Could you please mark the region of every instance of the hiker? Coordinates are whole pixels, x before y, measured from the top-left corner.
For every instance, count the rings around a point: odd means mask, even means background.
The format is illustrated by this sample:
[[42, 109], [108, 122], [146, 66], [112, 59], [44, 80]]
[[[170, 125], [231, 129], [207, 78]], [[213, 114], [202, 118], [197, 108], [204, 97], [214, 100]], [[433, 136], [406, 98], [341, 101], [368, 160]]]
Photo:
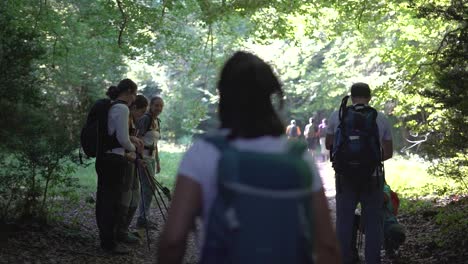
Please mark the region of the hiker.
[[399, 199], [396, 193], [392, 191], [389, 185], [385, 181], [383, 190], [384, 192], [384, 247], [386, 254], [390, 259], [396, 256], [396, 252], [401, 244], [403, 244], [406, 238], [405, 228], [398, 222], [397, 217], [399, 206]]
[[138, 120], [140, 120], [146, 112], [147, 112], [149, 103], [147, 97], [141, 94], [137, 94], [135, 101], [133, 103], [130, 107], [130, 111], [133, 125], [136, 127]]
[[161, 113], [164, 106], [164, 102], [162, 98], [158, 96], [155, 96], [151, 98], [149, 111], [144, 114], [139, 120], [137, 124], [138, 134], [144, 141], [144, 147], [143, 158], [147, 167], [150, 176], [145, 174], [141, 181], [142, 189], [142, 198], [140, 201], [138, 216], [136, 226], [138, 228], [148, 228], [153, 229], [157, 228], [157, 223], [153, 221], [150, 221], [150, 208], [154, 190], [152, 189], [147, 177], [153, 177], [161, 171], [159, 153], [157, 144], [160, 137], [160, 120], [158, 117]]
[[319, 126], [318, 127], [318, 133], [320, 148], [320, 152], [322, 157], [322, 161], [326, 161], [328, 158], [328, 150], [326, 149], [326, 145], [325, 143], [326, 139], [327, 127], [328, 127], [326, 118], [323, 118]]
[[304, 133], [307, 143], [308, 147], [308, 151], [313, 155], [311, 156], [315, 156], [315, 153], [318, 141], [317, 138], [317, 129], [318, 129], [317, 125], [316, 125], [313, 117], [309, 118], [309, 124], [306, 125], [304, 129]]
[[[140, 238], [133, 233], [129, 232], [129, 227], [134, 216], [140, 200], [140, 184], [136, 169], [136, 163], [131, 169], [127, 171], [127, 176], [123, 178], [122, 185], [122, 198], [120, 206], [120, 221], [117, 228], [117, 237], [119, 241], [129, 244], [140, 244]], [[135, 123], [146, 111], [148, 107], [148, 99], [143, 95], [137, 95], [134, 101], [130, 107], [130, 117], [128, 121], [129, 125], [129, 131], [130, 139], [132, 140], [137, 136]]]
[[[284, 127], [271, 101], [273, 95], [277, 95], [283, 106], [283, 92], [279, 81], [268, 64], [253, 54], [242, 52], [237, 52], [224, 64], [217, 87], [220, 96], [219, 109], [220, 129], [212, 135], [207, 135], [196, 141], [185, 154], [179, 167], [175, 190], [167, 222], [160, 239], [158, 254], [158, 263], [182, 263], [188, 234], [194, 225], [195, 219], [200, 215], [202, 224], [199, 243], [200, 263], [269, 263], [308, 263], [312, 254], [316, 255], [316, 263], [339, 263], [338, 244], [333, 230], [321, 180], [311, 156], [307, 154], [306, 149], [299, 141], [288, 141], [284, 134]], [[290, 159], [291, 155], [296, 155], [298, 159]]]
[[297, 139], [301, 135], [301, 131], [299, 127], [299, 126], [296, 125], [296, 121], [295, 120], [291, 120], [290, 124], [286, 129], [286, 134], [289, 140], [290, 139]]
[[101, 246], [104, 250], [112, 253], [121, 254], [129, 253], [129, 249], [120, 242], [127, 242], [124, 231], [122, 234], [124, 218], [122, 204], [125, 195], [124, 188], [125, 183], [132, 174], [134, 170], [134, 161], [138, 150], [142, 151], [143, 146], [143, 142], [135, 137], [130, 137], [129, 132], [129, 107], [135, 99], [137, 90], [137, 86], [131, 79], [124, 79], [116, 86], [112, 86], [108, 89], [107, 94], [112, 101], [103, 121], [103, 125], [107, 128], [106, 135], [104, 135], [101, 148], [96, 158], [96, 171], [98, 176], [98, 180], [96, 204], [96, 218], [101, 242]]
[[351, 94], [352, 106], [346, 106], [348, 95], [343, 99], [341, 107], [330, 116], [326, 139], [326, 148], [332, 150], [332, 160], [335, 171], [336, 189], [336, 229], [342, 252], [343, 263], [353, 263], [352, 244], [352, 234], [356, 205], [361, 202], [364, 227], [366, 233], [365, 252], [365, 260], [367, 264], [381, 263], [380, 251], [383, 238], [382, 209], [383, 199], [383, 167], [382, 162], [392, 157], [393, 151], [391, 129], [387, 119], [380, 113], [368, 105], [371, 98], [371, 92], [369, 86], [364, 83], [356, 83], [351, 86]]

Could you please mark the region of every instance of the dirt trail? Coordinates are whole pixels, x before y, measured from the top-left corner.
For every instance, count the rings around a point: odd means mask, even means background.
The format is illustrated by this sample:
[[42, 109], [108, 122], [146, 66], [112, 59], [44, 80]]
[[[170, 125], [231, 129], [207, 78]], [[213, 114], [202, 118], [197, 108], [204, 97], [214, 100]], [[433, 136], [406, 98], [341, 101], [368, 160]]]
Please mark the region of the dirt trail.
[[332, 217], [333, 221], [335, 221], [335, 214], [336, 208], [335, 197], [336, 193], [335, 186], [335, 181], [333, 168], [331, 166], [330, 162], [317, 162], [317, 167], [319, 170], [325, 192], [329, 205], [330, 212]]

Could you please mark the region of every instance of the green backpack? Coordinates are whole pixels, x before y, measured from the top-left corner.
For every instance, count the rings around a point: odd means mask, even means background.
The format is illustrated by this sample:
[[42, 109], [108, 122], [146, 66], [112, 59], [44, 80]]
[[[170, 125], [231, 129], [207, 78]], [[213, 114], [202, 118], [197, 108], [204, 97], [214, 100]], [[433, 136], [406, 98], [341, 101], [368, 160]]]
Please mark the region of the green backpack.
[[231, 146], [228, 140], [222, 137], [208, 137], [204, 139], [217, 147], [221, 154], [218, 166], [217, 178], [218, 192], [217, 196], [209, 214], [205, 243], [202, 251], [200, 263], [205, 264], [241, 263], [246, 264], [252, 263], [259, 264], [301, 263], [306, 264], [313, 263], [312, 256], [312, 237], [313, 229], [311, 225], [312, 214], [311, 209], [312, 183], [313, 176], [310, 171], [309, 165], [302, 159], [307, 146], [300, 142], [289, 142], [288, 152], [280, 153], [263, 153], [239, 150]]

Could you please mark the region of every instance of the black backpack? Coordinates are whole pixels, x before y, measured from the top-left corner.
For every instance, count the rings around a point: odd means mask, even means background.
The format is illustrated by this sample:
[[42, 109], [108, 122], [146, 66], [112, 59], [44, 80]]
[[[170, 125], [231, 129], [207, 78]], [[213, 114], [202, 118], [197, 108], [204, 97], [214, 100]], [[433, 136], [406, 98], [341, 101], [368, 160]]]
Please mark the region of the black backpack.
[[378, 114], [376, 110], [368, 105], [358, 104], [350, 106], [346, 106], [349, 96], [346, 96], [342, 101], [339, 112], [339, 117], [340, 123], [335, 134], [331, 157], [335, 171], [339, 175], [344, 177], [343, 182], [351, 183], [359, 190], [363, 189], [370, 182], [372, 174], [382, 168], [382, 155], [380, 143], [379, 132], [376, 120]]
[[99, 99], [92, 107], [87, 117], [87, 121], [81, 131], [80, 138], [81, 147], [85, 153], [88, 157], [96, 157], [97, 155], [115, 147], [119, 147], [120, 145], [117, 140], [115, 134], [112, 136], [108, 136], [108, 129], [107, 122], [109, 109], [115, 104], [125, 102], [119, 101], [112, 102], [110, 99]]

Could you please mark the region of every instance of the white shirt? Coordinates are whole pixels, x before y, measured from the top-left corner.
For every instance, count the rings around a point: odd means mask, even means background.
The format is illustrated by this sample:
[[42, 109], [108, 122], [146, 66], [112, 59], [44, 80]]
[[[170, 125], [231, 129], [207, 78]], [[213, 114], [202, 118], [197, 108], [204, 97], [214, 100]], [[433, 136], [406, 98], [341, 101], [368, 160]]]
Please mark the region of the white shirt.
[[129, 121], [129, 113], [130, 115], [129, 109], [127, 105], [118, 103], [113, 105], [109, 110], [108, 117], [108, 135], [113, 135], [115, 132], [118, 142], [121, 144], [122, 148], [114, 149], [113, 153], [117, 153], [118, 154], [123, 155], [126, 150], [133, 152], [136, 150], [135, 146], [131, 142], [129, 136], [129, 129], [128, 125]]
[[[204, 140], [198, 140], [187, 151], [182, 159], [179, 169], [178, 174], [183, 177], [187, 177], [193, 180], [199, 184], [202, 190], [203, 208], [202, 216], [203, 224], [203, 230], [206, 228], [209, 213], [217, 194], [217, 178], [216, 180], [218, 162], [220, 157], [220, 153], [216, 147]], [[236, 148], [240, 150], [250, 151], [262, 153], [281, 153], [286, 151], [288, 146], [288, 142], [286, 137], [280, 137], [264, 136], [259, 138], [249, 139], [236, 139], [232, 141], [232, 145]], [[322, 189], [322, 182], [318, 171], [311, 155], [306, 151], [303, 157], [309, 166], [313, 176], [312, 189], [315, 193]], [[200, 250], [203, 246], [204, 236], [204, 231], [200, 233]]]

